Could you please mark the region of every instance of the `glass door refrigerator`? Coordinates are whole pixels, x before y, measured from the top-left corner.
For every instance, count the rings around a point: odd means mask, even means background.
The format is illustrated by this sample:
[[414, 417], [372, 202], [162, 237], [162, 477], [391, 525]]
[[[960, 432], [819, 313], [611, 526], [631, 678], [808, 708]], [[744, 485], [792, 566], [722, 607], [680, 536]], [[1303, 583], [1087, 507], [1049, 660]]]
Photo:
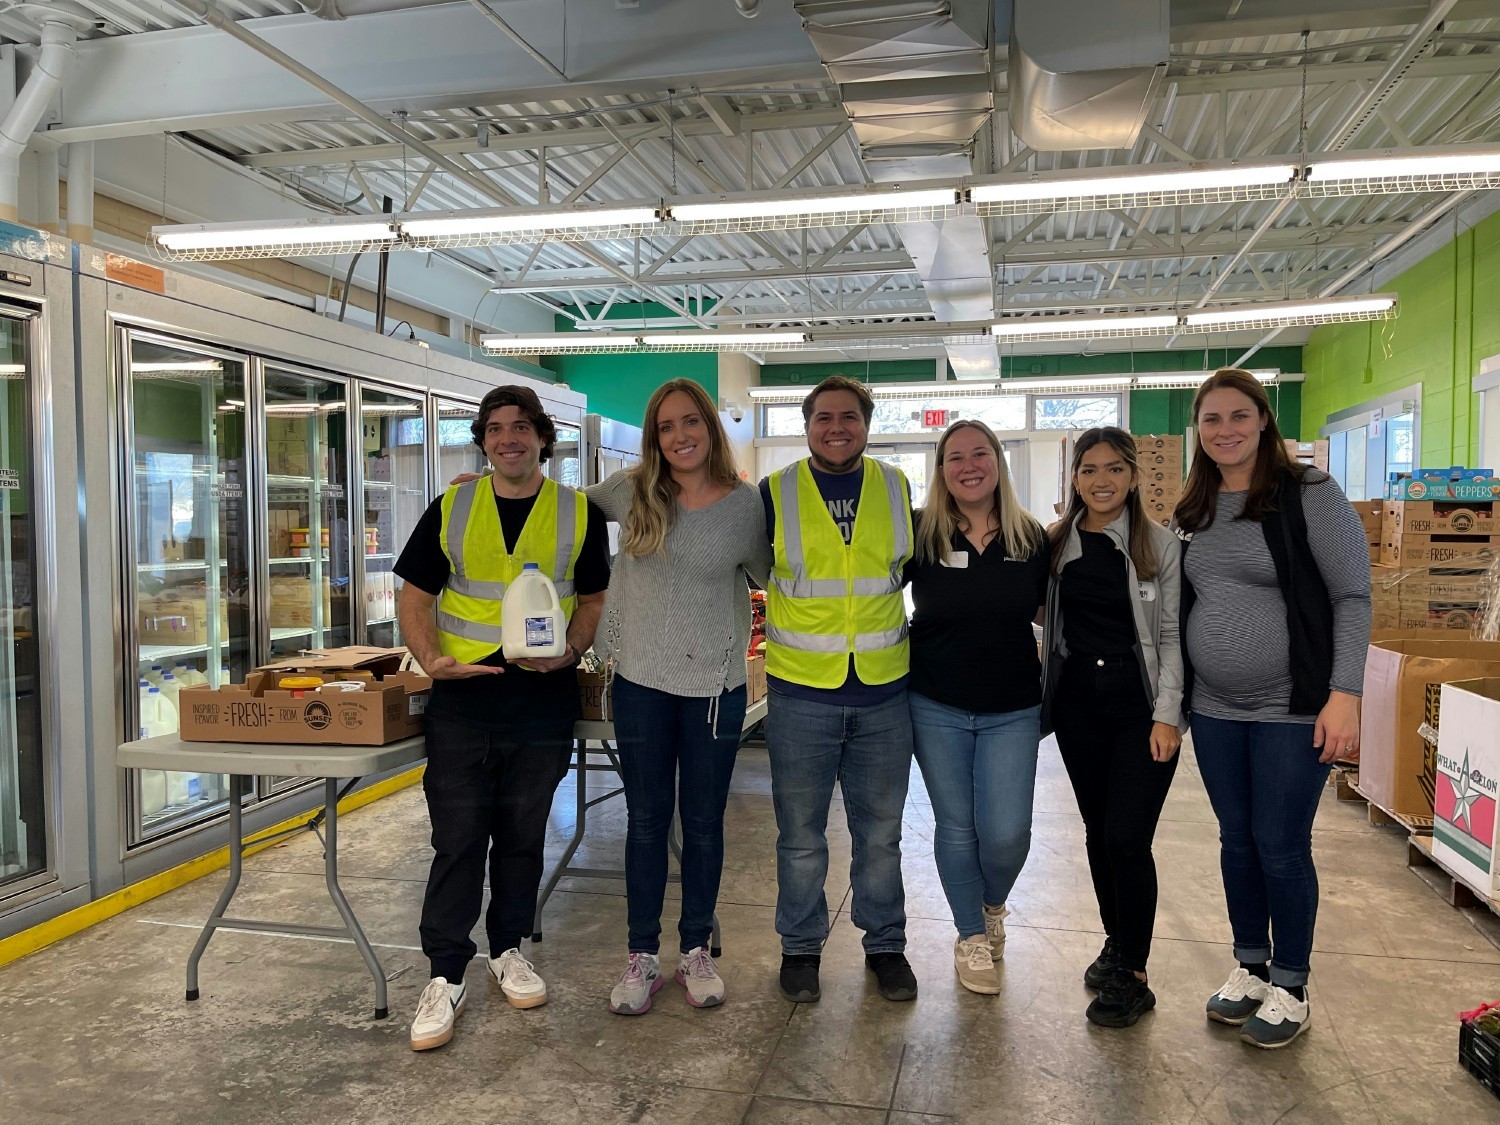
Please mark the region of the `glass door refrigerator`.
[[432, 422], [438, 439], [431, 443], [434, 461], [433, 497], [440, 496], [459, 473], [482, 473], [488, 471], [488, 463], [482, 451], [473, 441], [472, 427], [478, 408], [478, 401], [433, 397]]
[[[122, 626], [128, 661], [122, 686], [126, 731], [140, 737], [176, 732], [178, 691], [187, 684], [241, 682], [255, 664], [252, 622], [251, 520], [246, 358], [133, 330], [121, 330], [122, 493], [129, 530], [120, 540], [128, 589]], [[229, 792], [225, 775], [130, 770], [126, 801], [131, 843], [139, 843], [221, 812]]]
[[403, 644], [397, 618], [397, 580], [393, 572], [397, 559], [429, 502], [427, 447], [425, 441], [425, 402], [421, 396], [405, 394], [362, 383], [359, 390], [361, 442], [357, 466], [363, 498], [363, 527], [356, 541], [362, 597], [355, 603], [364, 643], [381, 647], [395, 647]]
[[40, 682], [39, 635], [46, 622], [36, 620], [36, 548], [40, 537], [49, 533], [35, 518], [38, 502], [32, 419], [33, 370], [31, 348], [33, 312], [0, 306], [0, 897], [19, 892], [45, 880], [55, 864], [49, 852], [49, 780], [43, 728], [44, 684]]

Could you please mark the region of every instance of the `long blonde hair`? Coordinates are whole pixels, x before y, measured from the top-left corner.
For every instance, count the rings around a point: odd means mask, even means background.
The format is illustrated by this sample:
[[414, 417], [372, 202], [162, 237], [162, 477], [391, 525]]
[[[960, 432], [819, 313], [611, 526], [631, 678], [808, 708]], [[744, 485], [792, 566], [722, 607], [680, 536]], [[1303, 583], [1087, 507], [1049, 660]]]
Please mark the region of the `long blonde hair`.
[[675, 516], [678, 490], [661, 449], [658, 432], [659, 414], [665, 397], [680, 390], [691, 398], [709, 433], [710, 449], [707, 465], [710, 480], [715, 484], [732, 487], [739, 482], [739, 473], [723, 426], [713, 402], [701, 385], [689, 379], [679, 378], [664, 383], [652, 394], [645, 411], [640, 461], [628, 471], [633, 486], [631, 506], [623, 528], [622, 546], [629, 555], [640, 557], [661, 553]]
[[967, 427], [983, 434], [995, 454], [997, 475], [996, 484], [991, 501], [999, 533], [1007, 555], [1013, 558], [1026, 558], [1044, 539], [1044, 531], [1040, 523], [1021, 506], [1013, 487], [1000, 443], [988, 425], [976, 420], [960, 420], [949, 426], [938, 441], [936, 456], [936, 470], [929, 485], [927, 502], [920, 514], [916, 531], [917, 559], [922, 563], [943, 562], [949, 558], [954, 531], [960, 526], [961, 518], [957, 503], [947, 488], [943, 467], [947, 446], [954, 434]]

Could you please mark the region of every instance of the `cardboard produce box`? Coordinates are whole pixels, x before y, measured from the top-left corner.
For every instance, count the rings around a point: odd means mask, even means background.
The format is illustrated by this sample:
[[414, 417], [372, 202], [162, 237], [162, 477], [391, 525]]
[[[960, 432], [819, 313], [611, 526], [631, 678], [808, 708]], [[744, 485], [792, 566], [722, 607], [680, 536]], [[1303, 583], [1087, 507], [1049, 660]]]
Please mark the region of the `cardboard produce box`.
[[752, 704], [765, 697], [767, 690], [767, 685], [764, 654], [759, 654], [748, 658], [747, 663], [746, 699], [747, 705]]
[[1399, 638], [1373, 640], [1367, 651], [1361, 724], [1360, 789], [1371, 801], [1386, 811], [1405, 815], [1424, 816], [1432, 815], [1436, 768], [1435, 750], [1417, 733], [1423, 722], [1439, 729], [1440, 689], [1444, 682], [1483, 677], [1500, 677], [1500, 643], [1455, 639], [1411, 639]]
[[1475, 537], [1402, 535], [1398, 541], [1387, 536], [1383, 539], [1380, 561], [1382, 565], [1406, 568], [1421, 568], [1434, 567], [1477, 568], [1486, 567], [1493, 562], [1500, 547], [1500, 537]]
[[1489, 898], [1500, 892], [1500, 875], [1495, 848], [1497, 790], [1500, 786], [1500, 679], [1486, 678], [1445, 683], [1441, 689], [1442, 722], [1436, 756], [1433, 853], [1475, 890]]
[[[407, 650], [354, 647], [319, 650], [263, 666], [238, 685], [184, 688], [179, 694], [180, 737], [185, 741], [296, 744], [381, 745], [420, 734], [432, 682], [423, 673], [398, 670]], [[283, 676], [300, 673], [319, 676], [324, 682], [371, 677], [361, 691], [289, 691], [275, 686]]]
[[581, 668], [577, 672], [581, 706], [581, 718], [585, 720], [612, 721], [613, 715], [607, 673], [603, 671], [587, 671]]
[[1493, 503], [1472, 503], [1421, 501], [1386, 501], [1382, 533], [1385, 539], [1396, 541], [1405, 535], [1475, 536], [1486, 537], [1495, 535], [1500, 528], [1497, 524]]

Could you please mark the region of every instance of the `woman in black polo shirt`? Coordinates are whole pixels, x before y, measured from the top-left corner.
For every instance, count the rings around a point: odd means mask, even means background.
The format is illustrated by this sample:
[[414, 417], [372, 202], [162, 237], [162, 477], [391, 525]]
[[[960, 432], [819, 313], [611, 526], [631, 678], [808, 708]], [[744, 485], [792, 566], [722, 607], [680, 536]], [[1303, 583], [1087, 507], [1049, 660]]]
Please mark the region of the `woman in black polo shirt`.
[[936, 826], [934, 849], [940, 877], [956, 924], [955, 968], [962, 987], [981, 994], [998, 994], [1001, 982], [994, 961], [1004, 954], [1006, 901], [1029, 852], [1035, 774], [1039, 739], [1040, 670], [1032, 623], [1045, 598], [1049, 559], [1044, 530], [1016, 498], [998, 439], [983, 422], [964, 420], [950, 425], [937, 444], [937, 471], [916, 529], [917, 551], [908, 571], [912, 585], [910, 704], [917, 757], [933, 807]]

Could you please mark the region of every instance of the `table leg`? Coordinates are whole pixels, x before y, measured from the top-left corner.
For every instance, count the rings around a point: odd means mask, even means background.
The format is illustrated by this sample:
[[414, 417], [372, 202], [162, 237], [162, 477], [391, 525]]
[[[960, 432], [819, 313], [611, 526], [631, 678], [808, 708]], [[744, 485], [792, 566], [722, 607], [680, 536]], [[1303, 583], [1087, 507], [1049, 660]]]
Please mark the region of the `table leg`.
[[186, 975], [186, 1001], [199, 1000], [198, 968], [200, 960], [237, 890], [241, 879], [243, 850], [241, 787], [246, 778], [239, 775], [231, 775], [230, 781], [229, 823], [230, 827], [229, 859], [230, 867], [229, 878], [199, 936], [188, 960]]
[[576, 777], [575, 827], [572, 837], [538, 897], [531, 941], [538, 944], [543, 938], [541, 919], [544, 907], [580, 845], [585, 833], [587, 807], [587, 740], [575, 740]]
[[325, 874], [328, 893], [339, 912], [352, 939], [374, 979], [376, 992], [375, 1019], [382, 1020], [388, 1017], [387, 985], [383, 970], [338, 882], [337, 856], [338, 790], [337, 779], [329, 778], [325, 780], [325, 833]]

